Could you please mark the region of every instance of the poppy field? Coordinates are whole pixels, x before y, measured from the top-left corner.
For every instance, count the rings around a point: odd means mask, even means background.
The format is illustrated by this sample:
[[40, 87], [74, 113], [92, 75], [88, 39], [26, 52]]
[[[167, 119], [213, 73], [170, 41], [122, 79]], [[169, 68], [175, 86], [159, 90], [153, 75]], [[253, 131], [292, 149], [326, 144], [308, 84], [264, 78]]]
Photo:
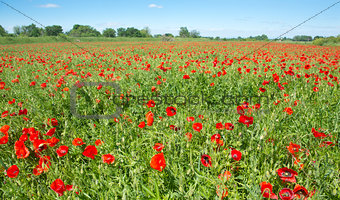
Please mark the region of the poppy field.
[[[340, 94], [339, 89], [340, 61], [340, 47], [324, 47], [308, 45], [273, 43], [267, 44], [259, 42], [92, 42], [72, 44], [68, 43], [26, 44], [0, 46], [0, 199], [231, 199], [340, 199], [339, 174], [340, 154], [338, 140], [340, 129]], [[90, 87], [86, 83], [96, 83]], [[98, 116], [110, 116], [103, 119]], [[71, 108], [75, 108], [77, 115]]]

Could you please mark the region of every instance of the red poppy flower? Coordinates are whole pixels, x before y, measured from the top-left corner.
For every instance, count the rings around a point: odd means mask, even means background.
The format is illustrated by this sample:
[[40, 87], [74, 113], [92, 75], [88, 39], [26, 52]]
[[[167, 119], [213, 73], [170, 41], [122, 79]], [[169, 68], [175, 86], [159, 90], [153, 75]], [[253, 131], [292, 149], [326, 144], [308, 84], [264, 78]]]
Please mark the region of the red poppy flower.
[[265, 182], [261, 182], [260, 184], [261, 188], [261, 192], [264, 198], [277, 199], [279, 198], [272, 192], [272, 190], [273, 186], [269, 183]]
[[147, 104], [147, 105], [150, 109], [150, 107], [155, 107], [155, 103], [154, 100], [149, 100]]
[[202, 115], [197, 116], [201, 119], [203, 119], [205, 117]]
[[178, 110], [174, 107], [167, 107], [166, 110], [168, 116], [172, 116], [176, 115], [177, 111]]
[[8, 105], [9, 103], [10, 105], [14, 103], [15, 103], [15, 99], [13, 97], [12, 101], [8, 101]]
[[34, 127], [30, 127], [29, 129], [28, 127], [28, 132], [30, 135], [37, 134], [37, 132]]
[[266, 90], [266, 89], [261, 87], [258, 89], [262, 92], [265, 92]]
[[43, 168], [39, 165], [37, 165], [33, 170], [33, 174], [36, 176], [38, 176], [43, 172]]
[[18, 176], [19, 172], [19, 167], [18, 169], [17, 165], [13, 165], [7, 169], [6, 172], [7, 176], [11, 178], [16, 178]]
[[154, 86], [152, 86], [151, 91], [153, 92], [157, 91], [156, 87]]
[[9, 125], [5, 125], [0, 128], [0, 132], [4, 133], [7, 132], [9, 132], [7, 131], [11, 128], [10, 127]]
[[64, 183], [61, 179], [57, 179], [50, 185], [52, 186], [50, 186], [52, 190], [56, 192], [59, 196], [62, 196], [63, 194], [66, 190], [66, 188]]
[[294, 199], [294, 194], [292, 190], [288, 188], [283, 188], [279, 193], [280, 198], [283, 200], [290, 200]]
[[166, 163], [165, 161], [164, 154], [162, 153], [161, 153], [154, 155], [151, 159], [150, 166], [154, 169], [160, 171], [161, 171], [166, 167]]
[[202, 124], [200, 123], [194, 123], [193, 126], [192, 126], [194, 130], [200, 132], [202, 129]]
[[259, 104], [255, 104], [253, 107], [253, 109], [257, 109], [257, 110], [261, 108], [261, 104], [257, 103]]
[[216, 143], [218, 145], [222, 146], [223, 144], [223, 140], [219, 140], [221, 139], [220, 133], [219, 135], [218, 133], [211, 136], [211, 142]]
[[98, 151], [97, 153], [97, 148], [94, 146], [92, 145], [88, 145], [90, 146], [87, 146], [82, 154], [87, 157], [90, 157], [88, 158], [94, 159], [95, 155], [97, 155]]
[[226, 170], [226, 171], [218, 176], [219, 179], [223, 181], [228, 181], [230, 179], [231, 175], [231, 173], [230, 172]]
[[80, 146], [84, 144], [85, 144], [81, 138], [75, 138], [72, 142], [73, 145], [76, 146]]
[[190, 79], [190, 76], [188, 75], [183, 75], [183, 79]]
[[144, 128], [145, 126], [145, 122], [143, 121], [139, 123], [141, 124], [138, 125], [139, 128]]
[[51, 160], [50, 162], [51, 157], [49, 156], [44, 156], [39, 159], [39, 164], [43, 170], [43, 171], [47, 172], [49, 169], [51, 165]]
[[237, 106], [237, 113], [240, 115], [244, 115], [245, 113], [244, 108], [241, 106]]
[[278, 86], [280, 90], [284, 90], [284, 87], [280, 84], [282, 83], [278, 83]]
[[53, 136], [54, 132], [55, 134], [56, 128], [55, 127], [47, 131], [48, 132], [44, 135], [50, 136]]
[[6, 82], [0, 82], [0, 90], [3, 90], [6, 84], [4, 83]]
[[54, 137], [50, 139], [48, 139], [46, 140], [47, 144], [51, 147], [54, 147], [60, 140]]
[[154, 115], [150, 110], [146, 115], [147, 124], [148, 126], [152, 126], [154, 121]]
[[[18, 115], [14, 112], [9, 115], [11, 116], [16, 116]], [[24, 117], [23, 119], [25, 119]], [[27, 119], [28, 119], [28, 118], [27, 117]]]
[[314, 136], [314, 137], [323, 139], [324, 138], [328, 136], [324, 133], [316, 131], [315, 128], [312, 128], [312, 132]]
[[19, 139], [19, 140], [24, 142], [28, 140], [28, 138], [27, 134], [22, 134]]
[[53, 118], [52, 119], [48, 118], [48, 122], [47, 123], [48, 125], [57, 126], [58, 124], [58, 123], [57, 119]]
[[319, 90], [319, 88], [318, 87], [314, 87], [313, 90], [314, 92], [318, 92]]
[[224, 128], [224, 127], [221, 122], [216, 124], [216, 129], [221, 130], [225, 129]]
[[234, 125], [231, 123], [225, 123], [225, 126], [226, 130], [233, 130], [234, 129]]
[[[0, 135], [0, 144], [7, 144], [8, 140], [9, 140], [8, 135], [8, 133], [7, 132], [3, 132], [3, 133], [1, 131]], [[1, 132], [3, 134], [2, 136], [1, 134]]]
[[189, 142], [190, 140], [191, 142], [192, 137], [192, 133], [188, 132], [187, 134], [186, 132], [186, 136]]
[[0, 144], [6, 144], [8, 141], [8, 131], [10, 127], [11, 126], [5, 125], [1, 127], [0, 130]]
[[295, 156], [295, 153], [299, 152], [300, 146], [300, 145], [292, 143], [291, 141], [288, 147], [287, 145], [287, 147], [288, 151]]
[[294, 112], [293, 111], [290, 107], [287, 107], [284, 109], [284, 113], [285, 112], [290, 115]]
[[189, 122], [194, 121], [194, 117], [187, 117], [187, 121]]
[[42, 83], [41, 86], [42, 89], [47, 87], [47, 84], [46, 83]]
[[18, 116], [19, 114], [19, 116], [22, 115], [27, 115], [27, 109], [26, 108], [22, 110], [19, 110]]
[[69, 191], [73, 191], [73, 185], [66, 185], [66, 190]]
[[223, 199], [228, 196], [228, 189], [225, 185], [221, 187], [219, 186], [221, 185], [217, 185], [216, 193], [218, 197], [219, 196], [222, 200]]
[[102, 140], [98, 139], [95, 141], [95, 145], [97, 146], [101, 146], [100, 145], [104, 144], [104, 142]]
[[111, 164], [115, 161], [115, 157], [113, 155], [109, 154], [106, 154], [102, 156], [102, 160], [104, 163]]
[[239, 151], [234, 149], [231, 151], [231, 155], [234, 160], [237, 161], [241, 160], [242, 156], [242, 153]]
[[270, 83], [270, 79], [269, 81], [264, 80], [262, 84], [264, 86]]
[[211, 167], [212, 163], [211, 158], [209, 155], [205, 154], [204, 153], [201, 157], [201, 163], [206, 167]]
[[37, 139], [33, 141], [33, 146], [35, 150], [35, 151], [40, 152], [46, 149], [47, 149], [47, 143], [48, 145], [47, 141], [38, 139]]
[[56, 153], [57, 153], [59, 157], [63, 157], [64, 156], [68, 153], [69, 147], [64, 145], [60, 146], [56, 151]]
[[4, 111], [1, 116], [3, 118], [7, 117], [8, 115], [8, 111]]
[[324, 141], [319, 145], [319, 147], [323, 147], [327, 146], [325, 147], [331, 146], [331, 147], [336, 145], [332, 142], [330, 141]]
[[175, 126], [176, 125], [171, 125], [169, 126], [171, 130], [177, 131], [181, 129], [180, 128]]
[[153, 148], [155, 150], [159, 152], [164, 148], [164, 145], [161, 143], [156, 143]]
[[28, 149], [25, 145], [23, 141], [18, 141], [14, 143], [16, 144], [15, 145], [14, 148], [16, 152], [17, 157], [18, 159], [22, 158], [23, 159], [28, 157], [30, 153]]
[[29, 139], [33, 144], [34, 141], [39, 139], [40, 133], [39, 131], [36, 131], [33, 129], [30, 130], [34, 130], [29, 132], [30, 136]]
[[295, 183], [296, 181], [295, 175], [296, 177], [298, 174], [297, 172], [291, 169], [289, 169], [285, 167], [283, 168], [281, 168], [277, 170], [277, 172], [279, 176], [281, 179], [282, 180], [286, 182], [290, 182]]
[[295, 187], [293, 191], [294, 195], [294, 197], [299, 198], [297, 199], [303, 198], [307, 198], [308, 196], [308, 190], [304, 187], [297, 184], [296, 186], [295, 184]]
[[308, 64], [303, 67], [307, 70], [308, 70], [312, 67]]
[[244, 109], [248, 109], [249, 107], [249, 103], [247, 102], [243, 102], [241, 105], [242, 108]]
[[241, 115], [239, 118], [239, 123], [241, 123], [247, 125], [248, 128], [249, 126], [249, 125], [253, 124], [253, 117], [249, 117], [244, 115]]

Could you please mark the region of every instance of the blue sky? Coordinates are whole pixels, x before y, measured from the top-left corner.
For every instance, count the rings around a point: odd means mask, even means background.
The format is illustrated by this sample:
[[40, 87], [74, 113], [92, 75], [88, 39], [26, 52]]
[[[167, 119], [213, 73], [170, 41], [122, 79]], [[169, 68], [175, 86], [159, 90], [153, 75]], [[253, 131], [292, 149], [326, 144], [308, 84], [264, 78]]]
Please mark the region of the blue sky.
[[[271, 38], [275, 38], [288, 30], [298, 24], [331, 5], [339, 0], [110, 0], [15, 0], [2, 0], [36, 20], [45, 26], [52, 25], [61, 25], [65, 31], [70, 30], [74, 24], [90, 25], [100, 31], [106, 28], [131, 27], [135, 27], [140, 29], [147, 26], [151, 29], [152, 34], [158, 34], [171, 33], [178, 36], [179, 27], [186, 26], [190, 30], [197, 29], [201, 34], [201, 36], [217, 36], [230, 38], [239, 36], [244, 37], [266, 34]], [[328, 36], [340, 34], [340, 3], [286, 35], [288, 37], [292, 37], [295, 35]], [[9, 32], [13, 32], [13, 26], [18, 25], [27, 25], [34, 23], [29, 19], [0, 3], [0, 24]]]

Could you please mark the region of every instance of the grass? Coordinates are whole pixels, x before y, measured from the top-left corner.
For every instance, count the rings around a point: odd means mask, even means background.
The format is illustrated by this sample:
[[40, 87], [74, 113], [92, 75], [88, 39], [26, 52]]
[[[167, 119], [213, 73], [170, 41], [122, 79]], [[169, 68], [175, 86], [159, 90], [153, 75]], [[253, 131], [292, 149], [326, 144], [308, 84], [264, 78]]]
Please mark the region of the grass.
[[[60, 177], [66, 185], [73, 184], [77, 193], [67, 190], [60, 199], [76, 198], [81, 199], [221, 199], [216, 192], [217, 185], [228, 187], [228, 196], [224, 199], [262, 199], [260, 183], [264, 181], [273, 184], [273, 192], [277, 195], [282, 188], [294, 189], [295, 184], [302, 185], [310, 191], [316, 189], [312, 199], [339, 199], [339, 165], [340, 161], [338, 143], [340, 103], [339, 81], [331, 81], [339, 76], [338, 47], [323, 47], [273, 43], [239, 61], [245, 55], [263, 44], [251, 42], [149, 42], [99, 41], [95, 42], [81, 41], [82, 46], [89, 50], [89, 54], [68, 43], [58, 43], [11, 45], [2, 46], [0, 55], [2, 59], [1, 81], [7, 84], [0, 92], [1, 113], [8, 110], [10, 114], [25, 108], [29, 111], [27, 115], [8, 116], [1, 118], [0, 126], [10, 125], [8, 144], [0, 144], [0, 159], [5, 168], [16, 164], [21, 171], [16, 178], [10, 178], [1, 173], [0, 197], [4, 199], [55, 199], [59, 195], [50, 188], [51, 183]], [[51, 157], [51, 165], [48, 171], [36, 176], [32, 174], [39, 161], [29, 140], [24, 143], [31, 153], [26, 159], [17, 159], [13, 146], [22, 134], [22, 128], [34, 127], [43, 134], [53, 127], [47, 124], [48, 118], [55, 118], [59, 121], [53, 136], [61, 140], [55, 147], [49, 147], [40, 153]], [[70, 90], [77, 80], [81, 82], [108, 82], [118, 84], [122, 94], [145, 97], [144, 104], [136, 100], [124, 101], [112, 97], [119, 94], [114, 88], [105, 86], [101, 89], [94, 87], [84, 87], [77, 90], [77, 111], [82, 114], [102, 114], [109, 115], [115, 112], [118, 103], [122, 108], [122, 115], [117, 119], [79, 119], [70, 112]], [[250, 107], [255, 104], [258, 96], [269, 97], [260, 100], [261, 110], [246, 115], [254, 117], [254, 123], [248, 127], [238, 121], [240, 116], [236, 111], [237, 106], [253, 97]], [[162, 172], [150, 168], [150, 160], [157, 152], [152, 148], [156, 143], [163, 143], [166, 166]], [[282, 183], [276, 171], [285, 166], [298, 172], [297, 183]], [[204, 98], [198, 105], [177, 101], [173, 103], [160, 102], [158, 98], [181, 96], [187, 98]], [[98, 153], [93, 160], [82, 155], [86, 145], [93, 145], [98, 138], [105, 143], [97, 147]], [[294, 165], [294, 158], [285, 147], [291, 142], [301, 145], [299, 163]], [[148, 111], [154, 112], [154, 124], [142, 129], [138, 127]], [[206, 167], [201, 164], [201, 154], [209, 154], [212, 159], [212, 167]], [[69, 147], [69, 153], [63, 157], [57, 157], [56, 150], [61, 144]], [[215, 125], [220, 122], [234, 124], [234, 130], [218, 130]], [[218, 148], [211, 140], [211, 135], [220, 133], [223, 146]], [[103, 154], [115, 155], [115, 162], [109, 165], [100, 160]], [[322, 139], [313, 137], [312, 128], [333, 136]], [[242, 159], [236, 162], [232, 157], [230, 147], [242, 152]], [[226, 171], [231, 171], [231, 180], [223, 181], [217, 177]], [[167, 106], [175, 106], [177, 114], [170, 117], [166, 113]], [[81, 146], [72, 146], [73, 138], [82, 138], [86, 144]], [[284, 90], [280, 90], [273, 78], [274, 73], [278, 74]], [[202, 122], [203, 128], [199, 133], [191, 125]], [[323, 141], [332, 141], [336, 146], [320, 147]], [[156, 106], [150, 108], [145, 105], [151, 99], [156, 100]], [[288, 106], [294, 111], [291, 115], [282, 111]], [[193, 134], [190, 142], [185, 134], [189, 132]], [[295, 75], [287, 75], [290, 66]], [[191, 116], [196, 119], [193, 123], [186, 120]], [[170, 124], [180, 128], [176, 131], [171, 129]], [[264, 80], [271, 80], [267, 86], [262, 84]], [[259, 92], [260, 87], [266, 88], [266, 93]], [[41, 134], [43, 140], [52, 138]], [[160, 66], [172, 68], [163, 71]], [[191, 79], [182, 79], [186, 73]], [[312, 65], [310, 69], [303, 68], [308, 64]], [[32, 81], [36, 82], [36, 86], [29, 86]], [[19, 83], [13, 83], [13, 79], [19, 79]], [[144, 69], [150, 63], [150, 70]], [[318, 93], [312, 90], [318, 86]], [[22, 107], [17, 106], [19, 102], [23, 102]], [[16, 103], [9, 104], [14, 98]], [[43, 89], [41, 83], [47, 83]], [[306, 79], [305, 74], [312, 74]], [[157, 90], [152, 92], [153, 85]], [[110, 90], [109, 96], [105, 91]], [[225, 75], [218, 75], [224, 71]]]
[[[43, 37], [0, 37], [0, 45], [21, 44], [45, 43], [57, 43], [72, 42], [76, 43], [83, 42], [158, 42], [162, 41], [162, 38], [142, 38], [120, 37], [111, 38], [103, 37], [69, 37], [65, 38], [60, 36], [45, 36]], [[185, 38], [175, 37], [173, 41], [180, 42], [204, 42], [215, 41], [208, 38]], [[285, 40], [287, 41], [272, 41], [274, 43], [295, 44], [308, 45], [317, 45], [312, 42], [307, 42], [291, 41]], [[322, 46], [339, 46], [340, 43], [333, 43], [330, 42], [326, 43], [322, 43]], [[245, 42], [253, 42], [251, 41], [242, 41]]]
[[[0, 37], [0, 45], [19, 44], [44, 43], [59, 43], [68, 42], [70, 41], [75, 43], [82, 42], [137, 42], [141, 41], [143, 42], [162, 41], [162, 38], [142, 38], [120, 37], [111, 38], [103, 37], [67, 37], [67, 39], [64, 38], [59, 36], [46, 36], [42, 37]], [[206, 38], [174, 38], [175, 41], [210, 41], [210, 39]]]

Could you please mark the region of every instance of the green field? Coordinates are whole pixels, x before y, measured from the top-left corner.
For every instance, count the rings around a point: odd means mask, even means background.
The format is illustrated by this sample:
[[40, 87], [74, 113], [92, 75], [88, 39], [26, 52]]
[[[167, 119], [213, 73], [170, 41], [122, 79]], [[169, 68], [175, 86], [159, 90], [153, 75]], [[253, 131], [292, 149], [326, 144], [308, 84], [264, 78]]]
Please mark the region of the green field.
[[[340, 129], [339, 55], [340, 47], [325, 47], [299, 44], [271, 43], [260, 49], [264, 42], [228, 42], [203, 40], [164, 42], [154, 39], [91, 38], [71, 39], [77, 46], [57, 38], [21, 38], [20, 43], [34, 44], [17, 44], [18, 38], [0, 38], [0, 54], [0, 131], [0, 198], [6, 199], [111, 199], [260, 199], [272, 192], [279, 199], [283, 188], [288, 188], [302, 198], [340, 200], [339, 175], [340, 154], [338, 140]], [[70, 110], [73, 105], [79, 115], [94, 116], [93, 118], [79, 118]], [[272, 191], [260, 189], [265, 181], [273, 186]], [[81, 138], [84, 144], [75, 146], [75, 138]], [[109, 119], [98, 119], [98, 115], [114, 116]], [[281, 173], [286, 168], [294, 170], [297, 175], [291, 172]], [[303, 195], [299, 186], [303, 186], [308, 192]], [[85, 85], [92, 82], [99, 83], [93, 87]], [[107, 161], [108, 153], [116, 159]]]

